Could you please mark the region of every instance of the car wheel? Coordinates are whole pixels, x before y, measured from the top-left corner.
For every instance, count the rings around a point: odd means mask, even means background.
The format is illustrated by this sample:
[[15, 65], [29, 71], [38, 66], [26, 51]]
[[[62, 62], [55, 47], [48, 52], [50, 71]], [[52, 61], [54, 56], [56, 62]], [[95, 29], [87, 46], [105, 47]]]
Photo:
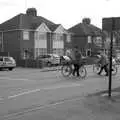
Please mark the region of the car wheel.
[[12, 68], [7, 68], [11, 71], [14, 69]]

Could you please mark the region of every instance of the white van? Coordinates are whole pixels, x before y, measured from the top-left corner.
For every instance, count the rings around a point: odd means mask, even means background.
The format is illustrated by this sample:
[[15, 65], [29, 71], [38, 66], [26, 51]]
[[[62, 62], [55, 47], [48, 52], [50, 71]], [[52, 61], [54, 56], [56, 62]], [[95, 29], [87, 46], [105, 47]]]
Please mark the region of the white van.
[[12, 58], [14, 57], [4, 56], [0, 56], [0, 70], [8, 68], [6, 69], [9, 69], [10, 71], [13, 70], [16, 66], [16, 61]]

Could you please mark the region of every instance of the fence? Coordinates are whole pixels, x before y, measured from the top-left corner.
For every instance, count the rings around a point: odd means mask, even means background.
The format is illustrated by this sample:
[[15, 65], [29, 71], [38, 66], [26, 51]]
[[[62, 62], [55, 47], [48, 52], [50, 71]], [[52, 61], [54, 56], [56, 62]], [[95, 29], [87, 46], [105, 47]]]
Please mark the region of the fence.
[[24, 60], [17, 60], [16, 62], [18, 67], [22, 67], [35, 68], [42, 68], [46, 66], [44, 62], [45, 61], [31, 59], [26, 59]]
[[[18, 60], [16, 61], [17, 65], [17, 67], [21, 67], [34, 68], [41, 68], [41, 69], [47, 66], [47, 63], [43, 62], [45, 61], [39, 60], [30, 59], [26, 59], [24, 60]], [[86, 63], [84, 64], [89, 65], [94, 64], [95, 63], [95, 59], [97, 58], [91, 57], [87, 57], [86, 59], [85, 57], [85, 61]]]

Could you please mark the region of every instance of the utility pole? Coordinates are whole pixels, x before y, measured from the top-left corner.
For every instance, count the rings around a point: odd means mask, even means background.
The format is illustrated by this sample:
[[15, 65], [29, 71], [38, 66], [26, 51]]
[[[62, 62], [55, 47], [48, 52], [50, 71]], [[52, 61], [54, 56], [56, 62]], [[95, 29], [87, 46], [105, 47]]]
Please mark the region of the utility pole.
[[113, 17], [112, 19], [112, 23], [111, 36], [110, 49], [110, 57], [109, 62], [110, 60], [109, 69], [109, 81], [108, 92], [108, 96], [111, 97], [111, 93], [112, 83], [112, 56], [113, 52], [112, 54], [113, 50], [113, 38], [114, 30], [115, 26], [114, 28], [115, 24], [115, 21]]

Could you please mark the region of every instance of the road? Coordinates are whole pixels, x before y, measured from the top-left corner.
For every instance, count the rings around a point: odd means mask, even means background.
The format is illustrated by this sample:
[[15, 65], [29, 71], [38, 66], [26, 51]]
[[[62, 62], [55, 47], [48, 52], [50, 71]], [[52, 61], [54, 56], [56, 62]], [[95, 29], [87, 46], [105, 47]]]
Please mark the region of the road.
[[[50, 72], [40, 70], [40, 69], [17, 68], [15, 70], [11, 71], [0, 71], [0, 120], [18, 120], [19, 118], [20, 117], [25, 115], [28, 114], [28, 116], [24, 119], [24, 117], [19, 120], [26, 120], [29, 115], [30, 114], [30, 115], [34, 112], [38, 113], [37, 112], [42, 109], [54, 107], [60, 104], [63, 104], [68, 101], [73, 101], [79, 99], [91, 93], [93, 93], [97, 91], [104, 90], [108, 89], [108, 77], [100, 76], [99, 76], [94, 73], [93, 74], [92, 68], [91, 66], [87, 66], [87, 76], [85, 79], [81, 79], [74, 77], [70, 77], [66, 78], [61, 75], [60, 71], [48, 71]], [[113, 80], [112, 87], [114, 88], [119, 86], [120, 80], [119, 81], [120, 75], [119, 76], [120, 71], [118, 69], [118, 74], [115, 76], [113, 76]], [[40, 120], [36, 118], [35, 120]]]

